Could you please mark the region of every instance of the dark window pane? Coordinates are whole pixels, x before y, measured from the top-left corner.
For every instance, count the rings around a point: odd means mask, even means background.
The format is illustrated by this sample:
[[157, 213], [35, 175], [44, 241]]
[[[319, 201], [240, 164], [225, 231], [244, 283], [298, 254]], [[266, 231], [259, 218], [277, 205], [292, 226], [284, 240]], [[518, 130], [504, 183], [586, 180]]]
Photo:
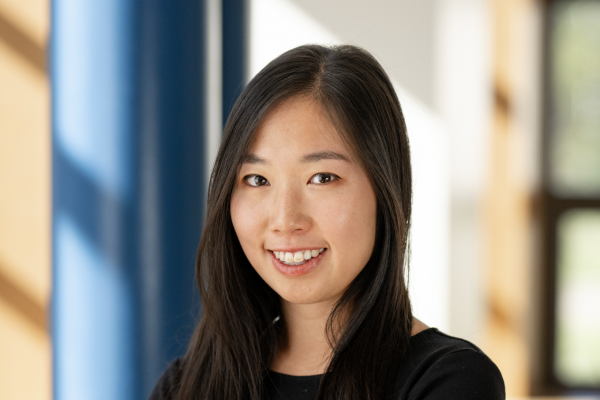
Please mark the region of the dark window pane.
[[564, 213], [558, 221], [557, 288], [555, 362], [556, 377], [566, 386], [579, 387], [587, 387], [600, 386], [600, 210], [577, 209]]
[[554, 1], [551, 11], [551, 37], [550, 41], [551, 67], [551, 90], [549, 167], [551, 188], [558, 196], [600, 196], [600, 1], [596, 0]]

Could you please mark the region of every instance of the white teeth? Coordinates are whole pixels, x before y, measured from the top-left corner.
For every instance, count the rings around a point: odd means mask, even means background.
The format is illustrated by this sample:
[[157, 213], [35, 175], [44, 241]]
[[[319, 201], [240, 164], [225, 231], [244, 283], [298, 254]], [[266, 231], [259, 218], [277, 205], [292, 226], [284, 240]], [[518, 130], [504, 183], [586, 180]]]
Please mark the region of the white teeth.
[[288, 252], [286, 252], [285, 255], [285, 261], [290, 263], [293, 262], [294, 262], [294, 255], [292, 253]]
[[289, 252], [277, 251], [273, 251], [273, 253], [277, 259], [289, 265], [300, 265], [304, 263], [312, 258], [316, 257], [326, 249], [322, 248], [318, 250], [310, 250], [298, 251], [293, 253]]

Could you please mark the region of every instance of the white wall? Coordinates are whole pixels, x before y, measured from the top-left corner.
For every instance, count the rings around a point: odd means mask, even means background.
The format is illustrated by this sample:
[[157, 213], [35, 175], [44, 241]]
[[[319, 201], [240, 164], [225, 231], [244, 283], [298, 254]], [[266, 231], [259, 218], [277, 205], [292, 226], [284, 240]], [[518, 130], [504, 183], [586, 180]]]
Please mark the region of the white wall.
[[448, 133], [449, 140], [451, 200], [450, 227], [450, 333], [463, 337], [476, 343], [480, 342], [486, 316], [485, 269], [484, 217], [483, 202], [490, 169], [492, 108], [492, 95], [491, 59], [492, 55], [491, 6], [489, 0], [439, 0], [437, 4], [435, 37], [434, 106]]
[[308, 43], [319, 43], [324, 44], [336, 42], [352, 43], [365, 48], [375, 55], [392, 78], [414, 97], [431, 109], [433, 102], [433, 66], [434, 50], [433, 46], [435, 11], [434, 0], [249, 0], [251, 5], [250, 41], [251, 45], [250, 74], [254, 75], [266, 61], [295, 46]]
[[379, 61], [390, 76], [396, 88], [406, 117], [411, 146], [414, 175], [414, 201], [410, 287], [414, 314], [429, 325], [477, 342], [477, 331], [483, 327], [483, 307], [484, 303], [481, 244], [478, 240], [480, 217], [479, 213], [486, 163], [489, 111], [488, 50], [489, 44], [487, 0], [250, 0], [250, 41], [249, 78], [282, 52], [302, 44], [310, 43], [329, 44], [348, 43], [358, 45], [370, 51]]

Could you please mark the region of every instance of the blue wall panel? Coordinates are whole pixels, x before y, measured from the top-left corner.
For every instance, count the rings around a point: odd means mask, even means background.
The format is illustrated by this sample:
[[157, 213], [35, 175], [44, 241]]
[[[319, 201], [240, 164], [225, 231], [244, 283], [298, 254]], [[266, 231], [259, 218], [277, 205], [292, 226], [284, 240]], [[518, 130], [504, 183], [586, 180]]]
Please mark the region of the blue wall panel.
[[54, 399], [145, 399], [168, 361], [184, 352], [199, 310], [194, 277], [195, 250], [200, 236], [204, 203], [203, 197], [203, 101], [204, 51], [203, 2], [187, 0], [105, 0], [101, 1], [55, 0], [52, 5], [51, 64], [53, 112], [53, 292]]
[[222, 26], [223, 32], [222, 36], [223, 72], [223, 92], [222, 96], [223, 124], [224, 125], [235, 102], [247, 83], [246, 77], [248, 58], [248, 0], [222, 0], [222, 5], [223, 15]]

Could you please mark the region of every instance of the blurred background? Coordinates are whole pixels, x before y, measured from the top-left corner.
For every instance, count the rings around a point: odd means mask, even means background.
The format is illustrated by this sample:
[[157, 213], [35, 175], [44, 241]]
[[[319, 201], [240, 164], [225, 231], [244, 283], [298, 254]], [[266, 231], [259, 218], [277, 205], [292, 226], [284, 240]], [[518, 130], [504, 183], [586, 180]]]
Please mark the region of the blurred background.
[[206, 187], [222, 129], [231, 106], [248, 80], [273, 58], [296, 45], [349, 43], [365, 47], [381, 62], [396, 87], [407, 120], [414, 168], [414, 220], [410, 285], [414, 314], [427, 324], [476, 343], [501, 368], [509, 398], [552, 397], [600, 398], [600, 0], [104, 0], [0, 0], [0, 399], [145, 399], [168, 362], [183, 353], [202, 308], [195, 293], [194, 257], [202, 226]]

